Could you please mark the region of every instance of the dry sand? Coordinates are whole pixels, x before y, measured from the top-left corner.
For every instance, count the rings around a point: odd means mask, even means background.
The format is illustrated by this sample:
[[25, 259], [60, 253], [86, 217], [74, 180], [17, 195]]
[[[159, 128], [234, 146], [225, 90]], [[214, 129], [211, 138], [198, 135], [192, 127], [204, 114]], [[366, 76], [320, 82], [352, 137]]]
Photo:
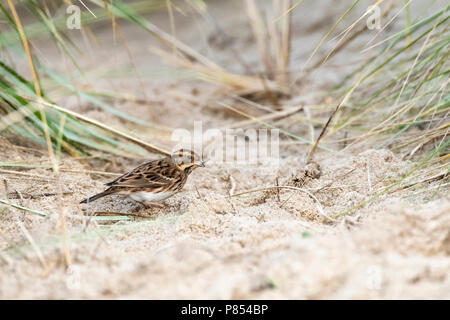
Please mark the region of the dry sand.
[[[334, 222], [327, 219], [374, 196], [413, 167], [413, 163], [388, 150], [373, 150], [372, 146], [346, 153], [317, 152], [315, 159], [322, 172], [317, 178], [302, 163], [309, 148], [302, 144], [282, 144], [279, 167], [238, 166], [225, 163], [213, 163], [194, 172], [182, 192], [167, 200], [165, 209], [144, 209], [134, 202], [115, 196], [104, 198], [92, 204], [87, 210], [134, 213], [141, 216], [128, 221], [106, 222], [92, 220], [87, 224], [78, 201], [101, 190], [114, 177], [91, 173], [86, 170], [123, 172], [143, 161], [109, 156], [77, 160], [63, 157], [59, 178], [48, 168], [20, 169], [21, 175], [4, 172], [18, 168], [0, 168], [1, 198], [8, 197], [11, 203], [51, 213], [44, 217], [0, 205], [0, 298], [51, 298], [151, 298], [259, 299], [398, 298], [450, 298], [450, 201], [447, 188], [439, 187], [442, 181], [430, 183], [425, 191], [415, 190], [388, 192], [361, 209]], [[145, 78], [147, 103], [122, 102], [114, 105], [130, 114], [168, 127], [192, 129], [194, 120], [202, 120], [206, 128], [221, 128], [243, 119], [210, 103], [216, 96], [216, 87], [193, 81], [158, 81]], [[320, 3], [309, 4], [310, 14], [298, 10], [294, 25], [294, 58], [306, 57], [313, 45], [302, 47], [299, 42], [315, 44], [334, 21], [323, 19]], [[13, 139], [0, 138], [0, 161], [49, 165], [44, 148]], [[124, 128], [160, 145], [170, 146], [151, 130], [134, 127], [72, 97], [58, 97], [59, 103], [118, 128]], [[231, 24], [243, 32], [230, 40], [233, 46], [242, 47], [250, 63], [257, 65], [257, 55], [246, 39], [251, 36], [244, 17], [233, 17], [234, 7], [214, 1], [210, 13], [224, 17], [220, 22], [224, 28]], [[340, 69], [326, 69], [298, 85], [301, 95], [293, 98], [292, 104], [317, 103], [319, 93], [340, 79]], [[205, 29], [190, 20], [177, 20], [178, 36], [188, 43], [195, 43], [205, 51], [216, 50], [216, 60], [227, 65], [233, 58], [211, 44], [206, 46], [208, 35], [196, 31]], [[124, 30], [137, 63], [145, 63], [148, 56], [149, 36], [135, 31], [136, 27], [124, 25]], [[128, 60], [122, 46], [111, 44], [111, 31], [106, 27], [96, 36], [116, 54], [107, 56], [101, 50], [91, 57], [105, 57], [105, 66]], [[140, 94], [138, 81], [114, 80], [94, 83], [96, 88]], [[277, 178], [279, 184], [301, 188], [313, 194], [320, 204], [303, 191], [284, 189], [254, 192], [231, 198], [227, 197], [231, 188], [234, 193], [276, 184]], [[66, 270], [60, 222], [61, 207], [65, 213], [72, 266]], [[309, 134], [299, 115], [277, 124], [283, 128], [302, 136]], [[348, 62], [362, 60], [357, 48], [349, 47], [343, 60]], [[349, 4], [341, 0], [328, 14], [334, 17]], [[195, 95], [197, 103], [193, 104], [181, 98], [183, 94]], [[154, 16], [154, 22], [163, 25], [167, 17]], [[86, 59], [79, 62], [88, 66], [92, 61]], [[64, 195], [58, 200], [59, 184]], [[359, 16], [357, 11], [347, 22]], [[304, 31], [303, 25], [314, 26]], [[48, 55], [57, 55], [48, 48]], [[339, 57], [332, 61], [339, 66]]]

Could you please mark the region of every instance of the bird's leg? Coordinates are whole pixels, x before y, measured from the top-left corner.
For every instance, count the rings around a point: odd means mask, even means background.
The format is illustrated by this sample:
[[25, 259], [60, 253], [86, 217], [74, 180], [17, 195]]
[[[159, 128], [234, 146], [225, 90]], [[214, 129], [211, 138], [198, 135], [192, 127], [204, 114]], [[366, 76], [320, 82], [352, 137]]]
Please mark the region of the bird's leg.
[[147, 209], [151, 208], [152, 207], [157, 207], [161, 208], [165, 207], [161, 204], [156, 202], [146, 201], [136, 201], [145, 207]]
[[140, 201], [136, 201], [147, 209], [151, 207], [149, 206], [144, 202]]
[[163, 208], [165, 206], [160, 203], [156, 202], [146, 201], [146, 204], [149, 205], [154, 206], [159, 208]]

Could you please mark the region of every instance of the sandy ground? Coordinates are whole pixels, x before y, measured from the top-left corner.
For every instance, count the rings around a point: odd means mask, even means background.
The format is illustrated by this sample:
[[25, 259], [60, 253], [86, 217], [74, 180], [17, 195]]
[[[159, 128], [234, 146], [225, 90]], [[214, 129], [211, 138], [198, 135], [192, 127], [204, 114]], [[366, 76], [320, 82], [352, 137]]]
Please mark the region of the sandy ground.
[[[28, 169], [0, 168], [1, 198], [8, 198], [11, 203], [50, 213], [47, 218], [0, 205], [0, 298], [19, 298], [64, 299], [69, 298], [206, 299], [279, 299], [450, 298], [450, 201], [447, 188], [439, 188], [439, 181], [430, 183], [427, 189], [388, 192], [352, 214], [337, 220], [327, 219], [374, 196], [413, 167], [415, 163], [387, 150], [376, 150], [371, 146], [347, 153], [319, 151], [314, 160], [320, 167], [320, 175], [302, 164], [309, 147], [295, 143], [283, 137], [279, 164], [266, 166], [213, 163], [194, 172], [182, 192], [167, 200], [163, 209], [145, 209], [130, 200], [115, 196], [104, 198], [92, 204], [88, 211], [126, 212], [140, 216], [124, 221], [86, 221], [80, 200], [103, 189], [103, 184], [115, 177], [88, 172], [93, 170], [119, 173], [132, 168], [145, 160], [100, 155], [84, 159], [63, 158], [59, 177], [46, 167], [49, 162], [44, 148], [10, 138], [0, 138], [0, 161], [39, 164], [45, 167]], [[202, 120], [205, 128], [221, 128], [244, 119], [212, 103], [217, 97], [216, 87], [197, 81], [168, 78], [161, 80], [151, 75], [143, 77], [145, 102], [115, 102], [115, 107], [141, 119], [154, 122], [166, 127], [192, 129], [194, 121]], [[321, 37], [349, 4], [340, 0], [333, 9], [318, 1], [294, 12], [293, 61], [303, 61]], [[285, 104], [316, 104], [326, 90], [363, 59], [357, 45], [351, 45], [326, 68], [298, 82], [297, 95]], [[226, 29], [235, 28], [225, 45], [240, 48], [246, 61], [256, 68], [258, 64], [256, 48], [251, 44], [251, 33], [244, 16], [235, 15], [237, 6], [214, 1], [208, 12]], [[229, 52], [221, 44], [207, 39], [214, 33], [199, 22], [180, 15], [177, 20], [177, 36], [217, 62], [240, 71]], [[59, 103], [117, 128], [124, 128], [160, 146], [172, 147], [158, 131], [135, 126], [118, 119], [75, 97], [58, 96], [56, 91], [53, 98]], [[120, 43], [113, 44], [110, 26], [106, 25], [96, 33], [102, 46], [79, 61], [87, 69], [101, 59], [106, 67], [121, 64], [128, 69], [128, 57]], [[133, 26], [124, 24], [123, 29], [136, 64], [145, 66], [139, 71], [160, 70], [157, 58], [149, 56], [148, 47], [157, 43]], [[141, 95], [140, 82], [114, 78], [95, 82], [94, 87], [110, 91]], [[303, 115], [299, 114], [276, 124], [300, 136], [308, 136], [308, 126], [301, 123]], [[275, 184], [297, 187], [314, 194], [317, 202], [304, 191], [286, 189], [255, 192], [229, 198], [230, 189], [234, 193]], [[67, 241], [72, 262], [70, 269], [65, 269], [63, 238], [59, 218], [62, 212], [66, 215]], [[160, 14], [151, 16], [153, 22], [168, 30], [167, 17]], [[59, 57], [50, 46], [41, 48], [47, 57]], [[64, 68], [66, 63], [54, 58], [55, 69]], [[181, 98], [186, 94], [197, 97], [195, 104]], [[347, 25], [362, 13], [357, 11], [346, 19]], [[18, 169], [21, 174], [12, 174], [5, 171]]]

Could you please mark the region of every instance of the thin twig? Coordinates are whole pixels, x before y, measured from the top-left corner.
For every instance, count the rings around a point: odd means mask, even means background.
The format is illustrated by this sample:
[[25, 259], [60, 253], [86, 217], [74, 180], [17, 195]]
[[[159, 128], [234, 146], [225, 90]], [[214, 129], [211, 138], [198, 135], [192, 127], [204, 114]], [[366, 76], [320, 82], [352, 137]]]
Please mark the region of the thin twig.
[[[280, 196], [280, 190], [279, 188], [276, 189], [277, 193], [277, 199], [279, 203], [281, 201]], [[279, 179], [280, 178], [276, 177], [276, 186], [278, 187], [279, 185]]]
[[6, 200], [0, 199], [0, 203], [2, 203], [6, 205], [10, 206], [14, 208], [26, 211], [37, 214], [43, 216], [48, 216], [48, 213], [47, 213], [43, 211], [27, 208], [19, 205], [17, 205], [10, 203]]
[[367, 178], [369, 190], [369, 193], [372, 194], [372, 187], [371, 178], [370, 169], [370, 165], [367, 161], [366, 165], [367, 173]]
[[96, 211], [91, 215], [96, 216], [131, 216], [144, 218], [148, 218], [148, 216], [138, 214], [134, 213], [130, 213], [114, 212], [100, 211]]
[[231, 185], [229, 190], [228, 191], [228, 195], [227, 199], [232, 207], [234, 211], [235, 214], [237, 214], [237, 210], [234, 204], [231, 199], [234, 195], [233, 196], [236, 187], [236, 183], [234, 179], [231, 174], [229, 175], [230, 185]]
[[[43, 197], [47, 197], [56, 196], [60, 194], [58, 193], [52, 192], [33, 194], [28, 194], [26, 193], [22, 195], [19, 191], [15, 190], [15, 192], [12, 192], [8, 193], [9, 198], [10, 197], [16, 195], [16, 198], [19, 198], [23, 200], [24, 198], [35, 199]], [[62, 192], [62, 195], [67, 195], [75, 193], [70, 191], [66, 192]]]
[[311, 149], [308, 155], [306, 160], [306, 164], [309, 164], [312, 160], [312, 158], [316, 150], [319, 143], [326, 131], [326, 130], [331, 122], [331, 121], [335, 115], [342, 105], [346, 97], [344, 97], [344, 98], [336, 107], [329, 117], [315, 143]]
[[423, 183], [429, 183], [437, 181], [443, 179], [447, 177], [449, 173], [449, 172], [448, 168], [440, 173], [431, 177], [421, 180], [413, 182], [405, 186], [403, 186], [391, 191], [390, 193], [396, 192], [396, 191], [408, 189], [418, 184]]
[[279, 120], [286, 118], [298, 113], [303, 110], [303, 107], [295, 107], [287, 110], [284, 110], [265, 115], [255, 119], [240, 121], [230, 125], [224, 128], [224, 129], [229, 128], [240, 128], [249, 126], [255, 124], [255, 122], [267, 121], [272, 120], [272, 121]]

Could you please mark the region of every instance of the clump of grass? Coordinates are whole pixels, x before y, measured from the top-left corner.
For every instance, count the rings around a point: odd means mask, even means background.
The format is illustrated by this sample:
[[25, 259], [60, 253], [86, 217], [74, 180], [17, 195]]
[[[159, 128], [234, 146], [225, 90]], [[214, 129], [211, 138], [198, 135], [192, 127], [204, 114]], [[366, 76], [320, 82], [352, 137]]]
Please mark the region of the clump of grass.
[[272, 1], [272, 6], [263, 12], [257, 6], [255, 0], [246, 0], [246, 11], [253, 33], [256, 42], [261, 56], [262, 63], [265, 69], [265, 76], [269, 79], [274, 80], [287, 87], [290, 85], [289, 80], [289, 75], [288, 71], [290, 63], [291, 43], [291, 14], [289, 14], [292, 2], [291, 0]]
[[[49, 146], [49, 155], [53, 155], [53, 150], [62, 150], [76, 157], [94, 150], [121, 155], [144, 157], [147, 151], [166, 154], [167, 151], [134, 137], [127, 133], [108, 126], [54, 104], [50, 97], [46, 94], [47, 88], [43, 83], [55, 85], [70, 94], [75, 94], [111, 114], [129, 122], [158, 129], [159, 127], [146, 121], [135, 118], [113, 107], [90, 92], [81, 89], [63, 76], [52, 71], [50, 67], [38, 59], [29, 43], [36, 35], [49, 34], [62, 53], [67, 56], [83, 77], [84, 71], [78, 65], [74, 55], [81, 51], [66, 33], [66, 22], [64, 16], [54, 19], [51, 15], [51, 8], [34, 0], [29, 0], [16, 4], [10, 3], [6, 6], [0, 5], [0, 18], [7, 22], [2, 27], [0, 38], [0, 48], [4, 53], [0, 58], [0, 132], [4, 135], [12, 134], [24, 137], [38, 143]], [[82, 15], [83, 27], [87, 28], [90, 23], [103, 21], [111, 17], [104, 8], [93, 12], [97, 18], [93, 20], [90, 13], [86, 12]], [[17, 70], [12, 59], [7, 59], [13, 55], [24, 61], [28, 60], [33, 80], [29, 80]], [[138, 12], [152, 11], [162, 7], [162, 0], [159, 5], [140, 2], [132, 2], [129, 6]], [[25, 13], [34, 17], [36, 22], [23, 26], [19, 17]], [[131, 145], [125, 141], [135, 143]]]
[[[358, 71], [351, 75], [353, 82], [350, 86], [346, 85], [349, 80], [341, 84], [341, 88], [337, 91], [346, 96], [345, 107], [340, 110], [340, 118], [330, 131], [328, 136], [345, 131], [349, 133], [347, 149], [372, 141], [377, 148], [387, 147], [400, 152], [404, 152], [406, 157], [412, 156], [417, 150], [435, 142], [441, 146], [445, 144], [449, 127], [449, 114], [450, 98], [448, 94], [449, 68], [449, 53], [448, 49], [450, 38], [448, 24], [450, 5], [426, 18], [422, 19], [387, 39], [373, 46], [386, 46], [364, 64]], [[444, 153], [449, 151], [444, 148]]]
[[343, 142], [346, 146], [342, 152], [370, 147], [379, 148], [389, 148], [407, 160], [415, 158], [418, 164], [387, 188], [381, 190], [373, 197], [337, 216], [349, 213], [363, 206], [396, 187], [400, 190], [413, 185], [419, 171], [423, 181], [428, 181], [430, 177], [448, 178], [450, 142], [449, 136], [450, 124], [450, 97], [448, 89], [450, 60], [448, 47], [450, 42], [449, 21], [450, 5], [414, 22], [409, 21], [403, 30], [367, 48], [379, 48], [373, 57], [369, 58], [365, 63], [341, 83], [332, 94], [340, 101], [336, 109], [336, 119], [323, 139], [338, 137], [334, 142]]

